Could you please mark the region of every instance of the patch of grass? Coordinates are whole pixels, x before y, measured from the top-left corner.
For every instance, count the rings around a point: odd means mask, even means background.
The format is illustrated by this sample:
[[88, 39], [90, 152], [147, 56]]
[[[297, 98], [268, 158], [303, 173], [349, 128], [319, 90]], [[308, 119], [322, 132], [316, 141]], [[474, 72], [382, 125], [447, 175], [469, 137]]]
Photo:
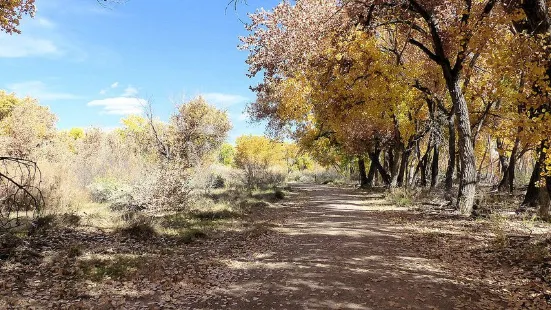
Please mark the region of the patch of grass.
[[203, 211], [198, 210], [190, 212], [190, 217], [203, 221], [208, 221], [217, 220], [228, 219], [233, 218], [239, 215], [238, 213], [230, 210], [207, 210]]
[[75, 258], [81, 256], [83, 253], [81, 246], [77, 245], [71, 245], [66, 251], [66, 253], [67, 257], [71, 258]]
[[274, 193], [274, 195], [275, 199], [280, 200], [285, 198], [285, 194], [282, 190], [278, 189], [276, 189]]
[[270, 202], [277, 202], [277, 201], [285, 198], [285, 192], [282, 190], [278, 188], [270, 188], [272, 189], [256, 190], [252, 192], [251, 191], [250, 198], [256, 199], [257, 201]]
[[80, 225], [81, 219], [82, 218], [78, 215], [74, 213], [65, 213], [59, 216], [59, 221], [64, 225], [75, 227]]
[[93, 227], [104, 229], [115, 229], [119, 227], [125, 223], [121, 215], [124, 213], [111, 210], [110, 205], [108, 204], [90, 203], [81, 206], [78, 211], [77, 214], [81, 216], [81, 224]]
[[124, 227], [118, 228], [115, 232], [124, 236], [135, 239], [140, 240], [146, 240], [151, 239], [157, 236], [158, 234], [150, 222], [142, 220], [140, 221], [135, 221]]
[[186, 215], [181, 213], [178, 213], [174, 214], [169, 214], [158, 218], [158, 222], [161, 227], [161, 228], [168, 229], [178, 229], [187, 228], [191, 226], [192, 224], [191, 219]]
[[268, 223], [257, 223], [253, 224], [253, 226], [246, 231], [247, 234], [252, 237], [259, 237], [268, 233], [272, 230], [269, 229], [274, 226], [273, 225]]
[[405, 208], [406, 207], [411, 207], [414, 203], [415, 199], [415, 195], [411, 192], [405, 189], [400, 188], [398, 189], [393, 189], [386, 197], [389, 202], [394, 205]]
[[494, 237], [492, 241], [493, 246], [498, 249], [505, 249], [509, 244], [509, 239], [507, 235], [506, 226], [507, 222], [507, 218], [498, 214], [492, 214], [490, 217], [490, 223], [489, 230], [493, 233]]
[[29, 229], [28, 234], [31, 235], [36, 234], [40, 234], [44, 233], [53, 228], [57, 226], [56, 217], [53, 213], [48, 215], [42, 216], [35, 219], [32, 223], [30, 228]]
[[140, 257], [136, 257], [125, 255], [117, 255], [117, 256], [105, 258], [98, 257], [94, 257], [87, 259], [79, 260], [78, 266], [84, 277], [93, 281], [98, 282], [107, 279], [119, 280], [127, 278], [136, 272], [143, 264], [143, 259]]
[[181, 242], [186, 243], [190, 243], [198, 239], [206, 238], [208, 236], [207, 235], [204, 231], [204, 230], [196, 228], [195, 228], [183, 231], [179, 234], [179, 238]]
[[549, 241], [541, 241], [543, 242], [529, 243], [524, 247], [523, 255], [524, 260], [533, 263], [538, 264], [542, 264], [550, 261], [551, 255], [551, 251]]

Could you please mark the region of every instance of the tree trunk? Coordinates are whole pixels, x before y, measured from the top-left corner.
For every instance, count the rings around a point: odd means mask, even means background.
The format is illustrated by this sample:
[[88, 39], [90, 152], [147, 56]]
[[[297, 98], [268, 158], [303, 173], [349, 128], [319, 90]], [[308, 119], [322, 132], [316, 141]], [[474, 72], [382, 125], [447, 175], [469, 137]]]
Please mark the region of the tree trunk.
[[446, 172], [445, 186], [447, 190], [451, 190], [453, 186], [453, 176], [455, 168], [456, 146], [455, 115], [451, 114], [448, 118], [448, 129], [449, 133], [448, 150], [449, 156], [448, 160], [448, 164]]
[[406, 174], [408, 166], [410, 151], [405, 151], [402, 153], [400, 166], [397, 181], [398, 188], [404, 186], [404, 181], [408, 182], [407, 181], [407, 177]]
[[384, 182], [385, 186], [390, 186], [391, 181], [391, 177], [388, 172], [389, 171], [385, 170], [383, 166], [381, 165], [379, 157], [380, 157], [380, 150], [379, 150], [375, 152], [369, 152], [369, 156], [377, 171], [381, 177], [383, 182]]
[[551, 176], [547, 176], [545, 177], [546, 187], [545, 185], [547, 197], [545, 201], [542, 201], [540, 206], [539, 213], [540, 217], [545, 220], [549, 220], [550, 214], [549, 215], [551, 200]]
[[404, 145], [401, 143], [393, 149], [395, 150], [390, 152], [390, 168], [391, 182], [390, 186], [394, 188], [395, 187], [399, 186], [398, 183], [399, 175], [400, 163], [401, 153], [402, 155], [404, 149]]
[[433, 155], [431, 169], [431, 188], [435, 188], [438, 183], [439, 165], [439, 147], [440, 146], [436, 145], [434, 146]]
[[368, 173], [365, 187], [369, 188], [373, 187], [374, 183], [375, 174], [376, 172], [376, 168], [373, 162], [371, 160], [370, 167]]
[[503, 192], [507, 191], [512, 194], [514, 189], [514, 184], [516, 164], [516, 160], [519, 146], [521, 140], [517, 137], [509, 159], [509, 162], [505, 165], [506, 169], [504, 172], [503, 177], [498, 187], [499, 191]]
[[461, 176], [460, 187], [458, 195], [457, 206], [462, 214], [470, 215], [472, 213], [476, 191], [476, 168], [475, 155], [473, 145], [471, 127], [469, 116], [468, 106], [461, 87], [459, 78], [454, 76], [451, 72], [446, 72], [449, 67], [444, 66], [444, 70], [447, 84], [452, 101], [454, 106], [458, 124], [459, 146], [459, 151], [461, 166]]
[[546, 141], [542, 141], [540, 145], [537, 149], [537, 159], [533, 169], [532, 173], [526, 193], [521, 208], [533, 207], [537, 207], [540, 203], [540, 189], [537, 184], [541, 179], [542, 167], [544, 164], [546, 153], [543, 151], [546, 145]]
[[425, 187], [427, 186], [427, 176], [428, 156], [428, 151], [422, 158], [419, 164], [419, 168], [421, 173], [420, 186]]
[[358, 165], [360, 180], [360, 186], [362, 187], [366, 187], [368, 184], [368, 178], [366, 172], [365, 161], [363, 157], [358, 157]]

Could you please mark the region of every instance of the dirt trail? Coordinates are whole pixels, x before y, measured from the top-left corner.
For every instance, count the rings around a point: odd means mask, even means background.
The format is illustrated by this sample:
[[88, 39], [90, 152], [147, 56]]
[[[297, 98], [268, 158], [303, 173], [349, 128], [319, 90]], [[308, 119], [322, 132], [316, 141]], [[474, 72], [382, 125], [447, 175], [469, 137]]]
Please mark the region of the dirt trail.
[[[209, 298], [190, 306], [194, 309], [432, 309], [472, 309], [474, 302], [494, 295], [485, 288], [467, 283], [460, 283], [455, 280], [454, 274], [437, 260], [424, 258], [417, 246], [408, 236], [408, 231], [384, 217], [385, 212], [390, 210], [401, 211], [387, 204], [380, 194], [369, 194], [353, 189], [314, 185], [296, 185], [290, 198], [285, 201], [281, 211], [288, 218], [274, 229], [262, 250], [249, 257], [237, 257], [225, 262], [239, 276], [230, 286], [217, 289]], [[488, 304], [487, 308], [501, 309], [504, 305]]]

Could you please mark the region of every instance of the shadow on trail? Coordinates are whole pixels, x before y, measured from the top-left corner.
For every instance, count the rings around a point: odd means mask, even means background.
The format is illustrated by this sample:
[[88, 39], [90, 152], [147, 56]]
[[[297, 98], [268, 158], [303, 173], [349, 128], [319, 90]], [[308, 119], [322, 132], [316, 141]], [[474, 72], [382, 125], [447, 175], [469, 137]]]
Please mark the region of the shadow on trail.
[[289, 201], [290, 215], [288, 220], [274, 230], [270, 236], [274, 241], [265, 246], [265, 251], [250, 257], [237, 258], [225, 263], [239, 275], [239, 280], [231, 286], [218, 290], [215, 295], [192, 307], [214, 309], [226, 308], [237, 309], [443, 309], [470, 308], [471, 303], [490, 293], [473, 283], [459, 283], [439, 262], [422, 257], [416, 245], [407, 236], [408, 232], [402, 227], [392, 224], [379, 215], [385, 212], [405, 212], [387, 204], [380, 192], [372, 194], [356, 190], [314, 185], [298, 185], [293, 187], [295, 194]]

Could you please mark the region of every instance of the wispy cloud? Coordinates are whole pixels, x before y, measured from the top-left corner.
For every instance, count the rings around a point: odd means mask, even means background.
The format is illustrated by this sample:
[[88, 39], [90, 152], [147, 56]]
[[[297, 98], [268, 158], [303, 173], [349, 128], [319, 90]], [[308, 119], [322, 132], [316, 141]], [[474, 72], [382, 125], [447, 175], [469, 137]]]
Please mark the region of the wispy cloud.
[[[137, 98], [138, 93], [138, 89], [130, 85], [128, 85], [121, 94], [115, 97], [95, 100], [88, 102], [88, 107], [103, 107], [100, 113], [105, 114], [121, 115], [138, 114], [142, 113], [147, 102], [145, 99]], [[100, 95], [106, 95], [110, 90], [116, 89], [120, 86], [120, 82], [114, 82], [107, 88], [100, 91]]]
[[92, 107], [101, 107], [102, 109], [101, 113], [106, 114], [118, 115], [141, 114], [143, 111], [144, 107], [147, 103], [145, 99], [138, 98], [122, 97], [112, 97], [114, 98], [109, 98], [91, 101], [87, 103], [87, 106]]
[[63, 52], [53, 41], [28, 35], [27, 36], [19, 35], [10, 36], [6, 34], [0, 34], [0, 52], [0, 58], [20, 58], [29, 57], [52, 56], [58, 56], [63, 55]]
[[100, 90], [99, 94], [102, 95], [106, 95], [111, 89], [115, 89], [119, 86], [119, 82], [115, 82], [113, 83], [108, 87]]
[[46, 29], [52, 29], [56, 28], [57, 25], [52, 21], [49, 19], [42, 17], [35, 19], [38, 26], [43, 28]]
[[246, 97], [238, 95], [231, 94], [217, 93], [205, 93], [200, 95], [208, 102], [215, 105], [222, 107], [228, 107], [234, 105], [241, 104], [247, 102], [249, 99]]
[[138, 93], [138, 89], [134, 88], [136, 87], [128, 86], [124, 91], [123, 96], [126, 97], [132, 97], [137, 95]]
[[70, 100], [79, 99], [80, 97], [74, 94], [63, 92], [55, 91], [51, 89], [44, 82], [40, 81], [26, 81], [24, 82], [8, 84], [7, 89], [15, 93], [20, 96], [29, 96], [44, 101], [66, 100]]

